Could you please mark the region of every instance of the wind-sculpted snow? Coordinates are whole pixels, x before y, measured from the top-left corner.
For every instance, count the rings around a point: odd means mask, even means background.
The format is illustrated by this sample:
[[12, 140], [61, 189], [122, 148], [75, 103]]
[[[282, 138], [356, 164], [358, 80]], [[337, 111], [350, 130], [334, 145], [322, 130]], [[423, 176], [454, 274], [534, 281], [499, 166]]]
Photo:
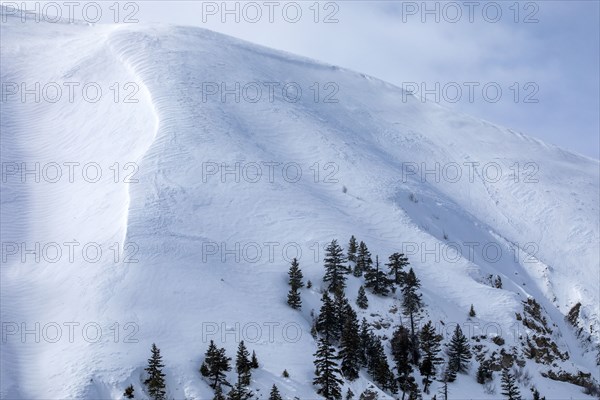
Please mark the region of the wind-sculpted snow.
[[[582, 302], [581, 325], [599, 341], [599, 161], [577, 155], [490, 123], [424, 103], [393, 85], [347, 70], [256, 46], [202, 29], [174, 27], [110, 27], [75, 24], [25, 24], [10, 18], [2, 26], [2, 82], [98, 82], [105, 94], [100, 101], [30, 101], [14, 96], [2, 101], [2, 255], [1, 284], [3, 332], [1, 393], [3, 398], [119, 398], [130, 382], [138, 388], [151, 343], [156, 342], [165, 358], [169, 395], [176, 398], [213, 398], [197, 371], [209, 339], [215, 339], [233, 355], [241, 334], [261, 358], [261, 369], [254, 374], [253, 387], [265, 394], [274, 382], [289, 397], [314, 398], [312, 355], [316, 348], [311, 334], [311, 310], [319, 310], [323, 246], [335, 237], [344, 245], [352, 233], [385, 263], [392, 252], [404, 250], [421, 281], [429, 320], [465, 324], [471, 303], [478, 310], [474, 335], [496, 326], [510, 345], [519, 345], [514, 337], [515, 315], [529, 295], [535, 297], [558, 327], [557, 342], [579, 369], [596, 372], [592, 353], [586, 353], [563, 318], [575, 303]], [[24, 182], [3, 165], [40, 163], [97, 162], [104, 175], [94, 184], [84, 179]], [[10, 253], [5, 243], [73, 243], [96, 243], [105, 251], [98, 262], [64, 256], [54, 263]], [[303, 311], [294, 313], [286, 304], [288, 258], [298, 256], [303, 272], [315, 285], [303, 295]], [[579, 387], [538, 378], [536, 385], [548, 398], [583, 397]], [[36, 322], [62, 325], [62, 338], [53, 343], [47, 337], [21, 336], [21, 322], [31, 329]], [[496, 398], [467, 378], [454, 388], [457, 397]], [[397, 300], [372, 297], [369, 312], [386, 316]], [[126, 96], [128, 83], [134, 83], [136, 103], [113, 100], [115, 82]], [[92, 341], [81, 332], [86, 322], [101, 325], [102, 338]], [[489, 274], [502, 276], [503, 291], [483, 283]], [[351, 279], [346, 293], [353, 302], [360, 283]], [[367, 375], [352, 383], [355, 394], [366, 386]], [[240, 84], [239, 99], [221, 90]], [[77, 322], [73, 341], [68, 340], [67, 322]], [[258, 325], [258, 339], [247, 340]], [[285, 368], [292, 374], [289, 380], [280, 376]], [[257, 86], [263, 96], [253, 103]], [[439, 167], [438, 174], [421, 174]], [[303, 95], [293, 100], [298, 87]]]

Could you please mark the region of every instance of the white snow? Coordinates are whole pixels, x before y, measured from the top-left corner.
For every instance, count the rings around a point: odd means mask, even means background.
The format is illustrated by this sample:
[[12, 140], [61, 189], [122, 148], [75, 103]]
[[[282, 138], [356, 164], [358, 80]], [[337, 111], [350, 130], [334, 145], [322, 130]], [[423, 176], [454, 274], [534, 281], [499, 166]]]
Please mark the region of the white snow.
[[[599, 377], [593, 353], [585, 353], [563, 317], [576, 302], [582, 302], [583, 327], [598, 341], [600, 304], [599, 245], [599, 162], [478, 119], [419, 101], [393, 85], [347, 70], [260, 47], [202, 29], [167, 26], [91, 26], [80, 24], [23, 24], [12, 16], [1, 26], [2, 82], [28, 83], [97, 82], [104, 91], [100, 102], [83, 102], [79, 90], [73, 103], [64, 96], [56, 103], [13, 96], [2, 102], [1, 123], [2, 182], [1, 187], [2, 224], [1, 311], [3, 326], [0, 392], [3, 398], [118, 398], [130, 382], [141, 395], [141, 376], [153, 341], [164, 355], [170, 397], [212, 399], [212, 392], [197, 372], [210, 338], [234, 355], [240, 337], [258, 356], [262, 367], [254, 376], [253, 388], [264, 395], [275, 382], [287, 398], [317, 398], [312, 384], [315, 343], [310, 334], [311, 312], [320, 308], [323, 247], [335, 237], [345, 246], [352, 233], [385, 263], [392, 252], [418, 249], [408, 257], [422, 283], [429, 320], [465, 324], [471, 303], [477, 312], [475, 335], [497, 326], [509, 345], [514, 345], [515, 314], [529, 295], [537, 298], [558, 328], [561, 351], [568, 350], [575, 367]], [[56, 183], [6, 173], [16, 163], [36, 164], [97, 162], [103, 174], [97, 183], [88, 183], [77, 168], [73, 183], [64, 176]], [[288, 262], [281, 251], [285, 248], [291, 258], [300, 247], [300, 266], [314, 288], [303, 290], [303, 311], [294, 313], [285, 303]], [[214, 83], [231, 87], [259, 82], [263, 96], [257, 103], [214, 95], [203, 98], [203, 90]], [[548, 398], [586, 398], [578, 387], [541, 378], [535, 364], [527, 363], [537, 388]], [[56, 263], [9, 251], [12, 243], [34, 248], [36, 244], [59, 243], [64, 253]], [[496, 395], [485, 394], [471, 373], [451, 385], [451, 398], [499, 398], [499, 381]], [[396, 300], [368, 295], [372, 306], [358, 316], [385, 315]], [[137, 103], [114, 102], [111, 85], [118, 82], [123, 98], [128, 81], [138, 86]], [[94, 263], [82, 259], [81, 246], [94, 242], [103, 249], [101, 261]], [[295, 81], [303, 91], [299, 102], [282, 99], [281, 86]], [[103, 336], [95, 343], [93, 326], [86, 341], [82, 328], [87, 322], [100, 324]], [[501, 291], [481, 282], [489, 274], [500, 275], [505, 285]], [[247, 175], [221, 175], [223, 162], [231, 168], [238, 161]], [[422, 166], [432, 170], [437, 163], [447, 176], [421, 178]], [[280, 171], [288, 162], [300, 167], [302, 175], [297, 183], [293, 166], [285, 180]], [[459, 244], [462, 255], [449, 260], [452, 251], [440, 251], [450, 242]], [[39, 344], [33, 333], [21, 338], [21, 323], [31, 330], [40, 322]], [[126, 163], [135, 163], [135, 182], [125, 183]], [[80, 242], [71, 263], [62, 243]], [[360, 282], [350, 277], [347, 293], [353, 302]], [[264, 81], [280, 83], [271, 103]], [[356, 394], [364, 389], [368, 376], [350, 384]], [[322, 102], [332, 89], [337, 84], [336, 103]], [[455, 165], [461, 166], [462, 179], [450, 183]], [[54, 330], [52, 323], [62, 326], [62, 336], [53, 344]], [[278, 162], [271, 180], [266, 162]], [[69, 340], [68, 322], [76, 322], [73, 340]], [[315, 81], [320, 86], [319, 102], [313, 101]], [[502, 170], [500, 179], [493, 183], [496, 165]], [[486, 259], [481, 249], [486, 243], [492, 246]], [[479, 242], [470, 258], [468, 243]], [[479, 163], [470, 177], [469, 162]], [[254, 184], [256, 165], [263, 169]], [[499, 247], [503, 256], [490, 262]], [[123, 262], [129, 254], [140, 262]], [[114, 183], [114, 164], [121, 173]], [[396, 325], [400, 314], [388, 314]], [[291, 378], [280, 377], [285, 368]]]

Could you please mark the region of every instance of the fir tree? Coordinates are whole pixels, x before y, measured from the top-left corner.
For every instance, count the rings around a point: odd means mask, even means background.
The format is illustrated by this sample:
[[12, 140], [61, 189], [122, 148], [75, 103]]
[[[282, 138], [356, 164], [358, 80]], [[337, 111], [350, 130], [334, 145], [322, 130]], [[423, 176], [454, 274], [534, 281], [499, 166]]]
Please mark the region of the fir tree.
[[251, 359], [251, 368], [256, 369], [260, 368], [259, 367], [259, 363], [255, 352], [253, 349]]
[[342, 248], [339, 245], [335, 239], [327, 246], [324, 262], [326, 272], [322, 280], [329, 283], [328, 290], [333, 293], [338, 292], [344, 292], [347, 270], [344, 265], [345, 259]]
[[349, 380], [352, 381], [358, 378], [361, 363], [360, 352], [361, 344], [360, 342], [359, 327], [356, 314], [349, 304], [345, 313], [345, 322], [342, 331], [340, 342], [340, 350], [339, 355], [341, 359], [341, 371], [344, 377]]
[[300, 268], [299, 269], [299, 264], [296, 258], [294, 258], [291, 263], [290, 268], [288, 272], [289, 278], [288, 283], [292, 289], [299, 289], [304, 286], [303, 279], [303, 274]]
[[402, 288], [403, 300], [403, 308], [404, 314], [410, 318], [411, 328], [411, 334], [415, 336], [415, 320], [416, 316], [421, 310], [423, 306], [421, 295], [418, 291], [420, 287], [420, 282], [411, 267], [404, 280], [404, 284]]
[[472, 318], [476, 316], [476, 312], [475, 312], [473, 304], [471, 304], [470, 310], [468, 315]]
[[363, 275], [363, 273], [370, 269], [372, 267], [372, 263], [371, 254], [368, 249], [365, 243], [361, 241], [359, 245], [357, 254], [355, 267], [353, 272], [354, 276], [359, 277]]
[[230, 386], [226, 379], [225, 373], [231, 370], [230, 361], [232, 359], [226, 356], [226, 350], [223, 348], [218, 349], [213, 340], [211, 340], [209, 346], [205, 355], [205, 359], [201, 368], [200, 371], [202, 375], [208, 378], [211, 387], [215, 390], [224, 384], [225, 385]]
[[502, 395], [507, 396], [507, 400], [521, 400], [521, 396], [517, 386], [515, 377], [511, 374], [507, 368], [503, 369], [501, 379]]
[[302, 306], [302, 301], [300, 293], [298, 289], [290, 288], [290, 289], [287, 296], [287, 303], [291, 308], [296, 309], [300, 309]]
[[424, 392], [429, 394], [429, 385], [432, 383], [437, 371], [436, 372], [437, 366], [443, 361], [439, 354], [441, 346], [442, 336], [437, 334], [436, 333], [431, 321], [429, 321], [423, 328], [420, 333], [420, 347], [423, 355], [423, 359], [420, 365], [420, 372], [422, 376], [422, 382], [424, 386]]
[[343, 329], [346, 319], [348, 311], [355, 314], [348, 301], [344, 294], [340, 292], [336, 292], [334, 296], [334, 303], [333, 301], [335, 316], [336, 314], [336, 331], [338, 334], [338, 338], [341, 337], [341, 333]]
[[134, 388], [132, 384], [128, 385], [130, 386], [127, 386], [124, 392], [123, 396], [129, 399], [133, 399], [134, 397]]
[[243, 339], [239, 344], [237, 353], [236, 358], [236, 371], [239, 376], [238, 382], [242, 385], [246, 386], [250, 385], [251, 379], [251, 373], [252, 365], [250, 359], [250, 355], [245, 345]]
[[334, 304], [327, 292], [324, 292], [322, 298], [322, 305], [316, 323], [316, 328], [318, 333], [324, 336], [325, 339], [330, 343], [338, 339], [338, 316], [336, 312]]
[[377, 336], [372, 335], [371, 340], [371, 344], [369, 349], [367, 358], [368, 360], [367, 364], [368, 370], [374, 381], [380, 385], [383, 390], [389, 390], [395, 393], [396, 389], [395, 378], [389, 367], [382, 342]]
[[441, 380], [442, 385], [439, 391], [439, 392], [442, 396], [442, 400], [449, 400], [448, 397], [449, 392], [448, 383], [453, 381], [455, 379], [456, 375], [454, 373], [454, 378], [452, 378], [453, 374], [449, 369], [448, 364], [445, 364], [442, 370], [441, 376]]
[[347, 253], [347, 260], [350, 262], [356, 262], [357, 252], [357, 242], [354, 236], [355, 235], [352, 235], [349, 241]]
[[412, 375], [413, 369], [411, 365], [412, 351], [412, 345], [409, 331], [403, 326], [399, 326], [397, 330], [395, 331], [391, 340], [392, 355], [396, 364], [396, 368], [398, 375], [398, 385], [403, 394], [403, 398], [415, 390], [416, 383]]
[[[471, 356], [470, 346], [459, 325], [457, 325], [452, 338], [448, 346], [447, 353], [449, 357], [449, 370], [452, 374], [456, 374], [458, 372], [466, 372], [468, 369]], [[453, 382], [453, 379], [449, 381]]]
[[409, 265], [408, 258], [402, 253], [398, 253], [396, 252], [389, 256], [389, 261], [386, 265], [389, 269], [389, 273], [392, 277], [393, 282], [397, 285], [402, 285], [406, 274], [403, 270], [405, 266]]
[[385, 296], [389, 293], [391, 283], [384, 272], [380, 270], [380, 266], [378, 256], [376, 256], [375, 267], [368, 269], [365, 273], [365, 286], [373, 291], [374, 294]]
[[356, 301], [357, 306], [362, 309], [367, 309], [368, 307], [368, 300], [364, 287], [361, 285], [359, 289], [358, 294]]
[[360, 342], [359, 355], [361, 361], [361, 365], [367, 367], [367, 354], [369, 350], [372, 345], [372, 335], [365, 317], [363, 317], [359, 333], [360, 338]]
[[317, 393], [329, 400], [339, 400], [342, 398], [340, 385], [344, 382], [340, 377], [340, 371], [336, 362], [335, 350], [328, 342], [325, 338], [320, 338], [317, 352], [314, 354], [315, 358], [314, 362], [315, 366], [315, 377], [313, 381], [313, 384], [318, 387]]
[[269, 399], [267, 400], [283, 400], [278, 388], [274, 383], [273, 385], [270, 392]]
[[153, 342], [151, 350], [151, 357], [148, 361], [148, 365], [145, 369], [149, 377], [144, 382], [147, 388], [148, 393], [151, 398], [155, 400], [164, 400], [166, 395], [164, 378], [165, 374], [161, 373], [164, 366], [162, 363], [162, 356], [160, 355], [160, 351]]

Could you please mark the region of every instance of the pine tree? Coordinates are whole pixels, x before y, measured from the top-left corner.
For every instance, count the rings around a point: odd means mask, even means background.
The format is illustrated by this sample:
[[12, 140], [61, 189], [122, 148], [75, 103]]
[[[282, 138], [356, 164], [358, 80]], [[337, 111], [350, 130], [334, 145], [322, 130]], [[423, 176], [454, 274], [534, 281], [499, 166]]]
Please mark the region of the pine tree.
[[472, 303], [470, 309], [469, 313], [469, 317], [471, 317], [472, 318], [476, 316], [476, 312], [475, 312], [473, 304]]
[[356, 259], [356, 263], [353, 274], [354, 276], [359, 277], [363, 275], [363, 273], [370, 269], [372, 267], [372, 263], [371, 254], [368, 249], [365, 243], [361, 241], [359, 245]]
[[368, 269], [365, 273], [365, 286], [373, 291], [374, 294], [385, 296], [389, 295], [390, 285], [391, 283], [384, 272], [380, 268], [378, 256], [376, 256], [375, 267]]
[[402, 270], [405, 266], [409, 265], [408, 258], [402, 253], [398, 253], [396, 252], [389, 256], [389, 261], [386, 265], [389, 269], [389, 275], [391, 275], [394, 283], [399, 286], [403, 284], [404, 278], [407, 273]]
[[348, 301], [344, 294], [342, 292], [338, 292], [334, 294], [334, 299], [333, 303], [334, 307], [334, 311], [336, 316], [336, 332], [338, 333], [338, 337], [340, 339], [346, 319], [348, 311], [355, 314]]
[[329, 400], [339, 400], [342, 398], [340, 385], [344, 382], [340, 377], [340, 371], [336, 362], [337, 357], [336, 357], [334, 348], [331, 346], [325, 338], [320, 338], [317, 352], [314, 354], [315, 358], [314, 362], [315, 366], [315, 377], [313, 381], [313, 384], [318, 387], [317, 393]]
[[269, 399], [267, 400], [283, 400], [278, 388], [277, 387], [274, 383], [273, 385], [270, 392]]
[[329, 283], [328, 290], [333, 293], [338, 292], [344, 292], [347, 270], [344, 265], [345, 259], [342, 248], [339, 245], [335, 239], [327, 246], [324, 262], [326, 272], [322, 280]]
[[338, 316], [336, 312], [334, 304], [327, 292], [324, 292], [322, 298], [322, 305], [316, 323], [317, 332], [321, 335], [330, 343], [337, 340], [339, 338], [338, 325]]
[[439, 354], [441, 346], [442, 336], [437, 334], [436, 333], [431, 321], [429, 321], [423, 328], [420, 333], [420, 347], [423, 354], [423, 359], [420, 365], [420, 372], [422, 376], [422, 382], [424, 386], [424, 392], [429, 394], [429, 386], [432, 382], [436, 374], [436, 367], [443, 361]]
[[344, 377], [349, 380], [352, 381], [358, 378], [359, 374], [361, 361], [359, 349], [361, 347], [359, 331], [359, 327], [356, 314], [349, 304], [345, 313], [345, 322], [342, 331], [340, 342], [340, 350], [339, 355], [341, 359], [341, 371]]
[[148, 361], [148, 365], [145, 369], [149, 377], [144, 382], [147, 388], [148, 393], [151, 398], [155, 400], [164, 400], [166, 395], [164, 378], [165, 374], [161, 373], [164, 366], [162, 363], [162, 356], [160, 355], [160, 351], [153, 342], [151, 350], [151, 357]]
[[372, 335], [370, 342], [371, 342], [367, 358], [368, 359], [367, 366], [369, 373], [373, 378], [374, 381], [380, 385], [383, 390], [389, 390], [395, 393], [396, 389], [395, 378], [389, 367], [382, 342], [377, 336]]
[[367, 358], [367, 354], [369, 350], [372, 345], [372, 335], [365, 317], [363, 317], [359, 333], [360, 341], [359, 357], [361, 362], [361, 365], [366, 367], [368, 359]]
[[211, 340], [209, 346], [205, 355], [205, 359], [200, 369], [202, 375], [208, 378], [211, 387], [215, 390], [224, 384], [230, 386], [226, 379], [225, 373], [231, 370], [230, 361], [232, 359], [226, 356], [226, 350], [223, 348], [218, 349], [213, 340]]
[[[471, 356], [470, 346], [459, 325], [457, 325], [450, 343], [449, 343], [447, 352], [449, 357], [449, 370], [452, 374], [456, 374], [458, 372], [466, 372], [468, 369]], [[451, 383], [454, 380], [450, 380]]]
[[290, 268], [288, 272], [289, 278], [288, 285], [293, 289], [299, 289], [304, 287], [303, 278], [303, 274], [300, 268], [299, 269], [299, 264], [296, 258], [294, 258], [291, 263]]
[[287, 296], [287, 303], [291, 308], [296, 309], [300, 309], [302, 306], [302, 302], [301, 298], [300, 293], [298, 289], [290, 288], [290, 289]]
[[358, 294], [356, 301], [357, 306], [362, 309], [367, 309], [368, 307], [368, 300], [364, 287], [361, 285], [359, 289]]
[[352, 235], [349, 241], [349, 243], [347, 253], [347, 260], [350, 262], [356, 262], [357, 252], [357, 243], [356, 238]]
[[515, 378], [506, 367], [502, 372], [501, 380], [502, 394], [503, 395], [507, 396], [507, 400], [521, 400], [521, 397]]
[[250, 354], [245, 345], [243, 340], [239, 342], [236, 358], [236, 371], [239, 376], [239, 381], [242, 385], [246, 386], [250, 385], [251, 379], [251, 373], [252, 365], [250, 359]]
[[259, 367], [259, 363], [255, 352], [253, 349], [251, 359], [251, 368], [256, 369], [260, 368]]
[[421, 310], [423, 306], [421, 295], [418, 291], [420, 287], [420, 282], [416, 275], [411, 267], [404, 280], [404, 284], [402, 288], [403, 300], [403, 313], [410, 318], [411, 328], [411, 334], [415, 336], [415, 320], [416, 316]]
[[412, 345], [409, 331], [403, 326], [399, 326], [397, 330], [395, 331], [391, 340], [392, 355], [396, 364], [396, 368], [398, 375], [398, 385], [403, 394], [403, 399], [407, 393], [409, 394], [415, 390], [416, 383], [412, 375], [413, 369], [411, 365], [412, 351]]
[[128, 385], [130, 386], [127, 386], [124, 392], [123, 396], [129, 399], [133, 399], [134, 397], [134, 388], [132, 384]]

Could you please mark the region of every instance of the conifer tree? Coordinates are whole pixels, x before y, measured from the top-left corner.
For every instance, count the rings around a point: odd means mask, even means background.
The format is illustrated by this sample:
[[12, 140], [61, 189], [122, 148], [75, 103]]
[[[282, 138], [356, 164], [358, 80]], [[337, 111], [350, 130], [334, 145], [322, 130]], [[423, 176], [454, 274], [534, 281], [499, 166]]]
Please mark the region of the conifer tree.
[[259, 367], [259, 363], [255, 352], [253, 349], [251, 359], [251, 368], [256, 369], [260, 368]]
[[359, 245], [356, 260], [356, 264], [353, 272], [354, 276], [359, 277], [363, 275], [363, 273], [370, 269], [372, 267], [372, 263], [371, 254], [368, 249], [365, 243], [361, 241]]
[[317, 332], [321, 335], [330, 343], [339, 339], [338, 324], [338, 316], [336, 312], [334, 304], [327, 292], [324, 292], [322, 298], [322, 305], [316, 323]]
[[357, 243], [356, 238], [352, 235], [349, 241], [347, 253], [347, 260], [350, 262], [356, 262], [357, 252]]
[[304, 286], [303, 279], [303, 274], [300, 268], [299, 269], [299, 264], [296, 258], [292, 259], [290, 268], [288, 272], [289, 278], [288, 282], [289, 286], [293, 289], [299, 289]]
[[382, 342], [377, 336], [372, 335], [371, 340], [370, 339], [371, 345], [369, 346], [367, 359], [368, 359], [367, 365], [369, 373], [373, 378], [374, 381], [380, 385], [383, 390], [389, 390], [395, 393], [396, 387], [395, 378], [389, 367]]
[[470, 346], [467, 339], [463, 333], [459, 325], [457, 325], [452, 338], [448, 346], [447, 353], [449, 358], [448, 369], [451, 374], [455, 374], [458, 372], [466, 372], [468, 369], [471, 356]]
[[420, 287], [420, 282], [411, 267], [404, 280], [404, 284], [402, 288], [403, 300], [403, 308], [404, 314], [410, 318], [412, 336], [415, 336], [415, 320], [416, 316], [421, 310], [423, 306], [421, 295], [418, 291]]
[[324, 263], [326, 271], [322, 281], [329, 283], [328, 290], [333, 293], [338, 292], [343, 292], [346, 285], [346, 275], [348, 271], [344, 265], [345, 259], [342, 248], [339, 245], [335, 239], [326, 247], [326, 253]]
[[448, 396], [449, 392], [448, 383], [453, 381], [456, 377], [455, 373], [453, 379], [452, 376], [453, 372], [450, 372], [449, 368], [447, 363], [443, 366], [442, 370], [440, 383], [441, 381], [442, 385], [439, 391], [439, 392], [442, 396], [442, 400], [449, 400]]
[[420, 347], [423, 355], [423, 359], [420, 365], [420, 372], [422, 376], [422, 382], [424, 386], [424, 392], [429, 394], [429, 387], [432, 382], [436, 374], [437, 366], [442, 362], [442, 358], [439, 355], [442, 339], [443, 339], [441, 335], [436, 334], [435, 329], [431, 321], [429, 321], [423, 328], [420, 333]]
[[319, 388], [316, 392], [328, 400], [339, 400], [342, 398], [340, 385], [344, 382], [340, 377], [340, 371], [336, 362], [337, 357], [336, 357], [334, 348], [331, 346], [325, 338], [320, 338], [317, 352], [314, 354], [315, 358], [314, 362], [315, 366], [315, 377], [312, 383]]
[[162, 363], [162, 356], [160, 355], [160, 351], [153, 342], [151, 350], [151, 357], [148, 361], [148, 365], [145, 369], [149, 377], [144, 382], [147, 388], [148, 393], [153, 400], [164, 400], [166, 395], [164, 378], [165, 374], [161, 373], [164, 366]]
[[402, 270], [405, 266], [409, 265], [408, 258], [402, 253], [398, 253], [396, 252], [389, 256], [389, 261], [386, 265], [389, 269], [389, 273], [392, 277], [393, 282], [397, 285], [402, 286], [406, 272]]
[[251, 379], [251, 372], [252, 366], [250, 358], [250, 354], [245, 345], [243, 340], [239, 342], [236, 358], [236, 371], [239, 376], [239, 381], [242, 385], [246, 386], [250, 385]]
[[367, 309], [368, 307], [368, 300], [364, 287], [361, 285], [359, 289], [358, 294], [356, 301], [357, 306], [362, 309]]
[[350, 305], [347, 305], [347, 309], [345, 312], [345, 320], [341, 335], [340, 344], [340, 350], [339, 355], [341, 359], [341, 371], [344, 377], [349, 380], [352, 381], [358, 378], [361, 364], [360, 351], [361, 347], [358, 322], [356, 314]]
[[368, 269], [365, 273], [365, 286], [373, 291], [374, 294], [385, 296], [389, 294], [390, 285], [391, 283], [384, 272], [380, 269], [380, 265], [379, 261], [378, 256], [376, 256], [375, 267]]
[[476, 316], [476, 312], [475, 312], [473, 304], [472, 303], [470, 309], [469, 313], [469, 317], [471, 317], [472, 318]]
[[226, 356], [226, 349], [217, 347], [212, 339], [205, 355], [205, 359], [200, 369], [202, 375], [208, 378], [211, 387], [215, 390], [224, 384], [225, 385], [230, 386], [226, 379], [225, 373], [231, 370], [230, 361], [232, 359]]
[[501, 379], [502, 395], [507, 396], [507, 400], [521, 400], [521, 396], [517, 385], [515, 377], [511, 374], [507, 368], [504, 368], [502, 372]]
[[273, 385], [270, 392], [269, 399], [267, 400], [283, 400], [278, 388], [274, 383]]
[[123, 395], [125, 398], [132, 399], [134, 398], [134, 388], [132, 384], [128, 385], [125, 390]]
[[369, 349], [372, 345], [372, 334], [367, 323], [366, 318], [363, 317], [360, 328], [359, 335], [360, 339], [360, 343], [359, 356], [361, 361], [361, 365], [367, 367], [368, 357], [367, 359]]
[[334, 300], [333, 304], [337, 322], [336, 331], [339, 337], [341, 337], [341, 333], [343, 329], [348, 311], [349, 309], [353, 314], [354, 312], [343, 292], [338, 292], [334, 294]]
[[396, 364], [396, 368], [398, 375], [398, 385], [403, 394], [403, 399], [407, 393], [408, 394], [415, 391], [416, 383], [414, 377], [412, 376], [413, 370], [411, 365], [412, 351], [412, 345], [410, 337], [410, 332], [403, 326], [399, 326], [397, 330], [394, 333], [391, 341], [392, 351], [392, 355]]

